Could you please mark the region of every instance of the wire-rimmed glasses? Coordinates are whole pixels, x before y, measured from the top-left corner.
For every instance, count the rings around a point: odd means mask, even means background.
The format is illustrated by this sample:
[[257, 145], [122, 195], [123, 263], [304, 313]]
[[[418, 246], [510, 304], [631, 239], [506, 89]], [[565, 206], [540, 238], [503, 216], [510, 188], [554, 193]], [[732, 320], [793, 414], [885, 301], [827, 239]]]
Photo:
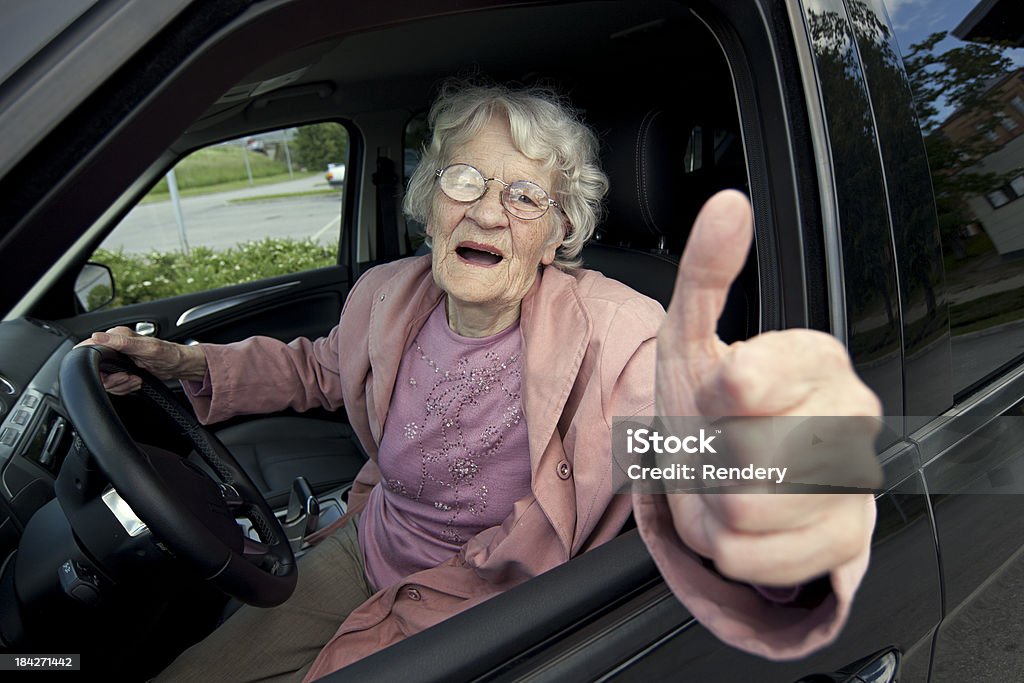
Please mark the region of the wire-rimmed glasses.
[[543, 216], [551, 206], [561, 208], [548, 194], [544, 189], [532, 181], [518, 180], [508, 183], [498, 178], [486, 178], [476, 167], [463, 163], [456, 163], [435, 171], [440, 186], [445, 195], [455, 201], [465, 203], [473, 202], [479, 199], [486, 193], [487, 183], [494, 180], [503, 186], [500, 198], [502, 205], [509, 214], [524, 220], [534, 220]]

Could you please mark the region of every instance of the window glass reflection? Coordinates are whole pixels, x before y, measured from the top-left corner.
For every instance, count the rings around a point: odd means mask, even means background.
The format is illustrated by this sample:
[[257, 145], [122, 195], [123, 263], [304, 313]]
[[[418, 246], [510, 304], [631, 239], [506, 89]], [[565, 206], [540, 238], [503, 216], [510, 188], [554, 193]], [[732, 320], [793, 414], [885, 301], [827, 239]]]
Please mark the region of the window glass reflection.
[[1024, 48], [1024, 29], [1015, 2], [983, 0], [975, 5], [951, 0], [930, 1], [905, 0], [887, 3], [911, 83], [931, 169], [949, 298], [954, 390], [963, 394], [1024, 353]]

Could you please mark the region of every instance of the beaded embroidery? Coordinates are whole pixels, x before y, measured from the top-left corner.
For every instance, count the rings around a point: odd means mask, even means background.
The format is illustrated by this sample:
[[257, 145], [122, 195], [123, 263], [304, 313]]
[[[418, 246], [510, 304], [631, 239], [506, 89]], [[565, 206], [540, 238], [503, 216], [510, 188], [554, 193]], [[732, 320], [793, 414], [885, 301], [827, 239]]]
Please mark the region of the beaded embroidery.
[[[519, 423], [522, 415], [520, 394], [521, 360], [518, 352], [504, 359], [491, 350], [484, 354], [485, 365], [471, 368], [468, 358], [460, 358], [452, 369], [442, 368], [421, 346], [418, 337], [413, 345], [421, 363], [419, 369], [413, 369], [407, 384], [411, 387], [427, 387], [423, 403], [424, 413], [421, 423], [411, 422], [404, 426], [404, 437], [415, 442], [421, 458], [420, 480], [411, 486], [402, 486], [400, 490], [386, 483], [390, 490], [448, 513], [446, 526], [440, 533], [441, 540], [458, 545], [467, 541], [460, 532], [461, 516], [466, 513], [477, 517], [487, 509], [487, 487], [474, 483], [483, 460], [500, 450], [505, 441], [504, 435]], [[463, 409], [494, 391], [498, 391], [507, 403], [499, 423], [484, 425], [476, 438], [467, 435], [463, 420]], [[424, 500], [424, 496], [434, 487], [441, 487], [447, 500]], [[424, 443], [432, 436], [439, 436], [440, 446], [435, 450]]]

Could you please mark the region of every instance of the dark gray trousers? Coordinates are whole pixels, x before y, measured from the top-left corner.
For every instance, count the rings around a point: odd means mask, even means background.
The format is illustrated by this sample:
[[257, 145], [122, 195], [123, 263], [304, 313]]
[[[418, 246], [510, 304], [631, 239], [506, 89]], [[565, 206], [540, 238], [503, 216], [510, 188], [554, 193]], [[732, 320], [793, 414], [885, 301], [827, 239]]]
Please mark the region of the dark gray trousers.
[[154, 680], [161, 682], [249, 682], [264, 681], [300, 683], [321, 649], [335, 633], [348, 614], [374, 594], [365, 576], [362, 557], [358, 546], [355, 519], [322, 541], [300, 559], [297, 586], [292, 596], [280, 606], [267, 609], [244, 606], [205, 639], [185, 651]]

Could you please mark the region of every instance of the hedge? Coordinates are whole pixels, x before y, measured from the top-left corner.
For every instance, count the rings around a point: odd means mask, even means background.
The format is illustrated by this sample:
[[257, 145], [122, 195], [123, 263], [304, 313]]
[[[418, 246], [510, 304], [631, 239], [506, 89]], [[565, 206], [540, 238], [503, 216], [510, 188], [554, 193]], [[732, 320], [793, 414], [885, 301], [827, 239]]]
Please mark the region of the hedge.
[[310, 239], [301, 240], [267, 238], [261, 241], [243, 243], [224, 251], [216, 251], [207, 247], [193, 247], [188, 256], [179, 251], [127, 254], [122, 251], [97, 250], [91, 260], [109, 266], [113, 272], [116, 298], [108, 307], [117, 307], [219, 288], [285, 274], [319, 268], [336, 264], [336, 249], [315, 243]]

